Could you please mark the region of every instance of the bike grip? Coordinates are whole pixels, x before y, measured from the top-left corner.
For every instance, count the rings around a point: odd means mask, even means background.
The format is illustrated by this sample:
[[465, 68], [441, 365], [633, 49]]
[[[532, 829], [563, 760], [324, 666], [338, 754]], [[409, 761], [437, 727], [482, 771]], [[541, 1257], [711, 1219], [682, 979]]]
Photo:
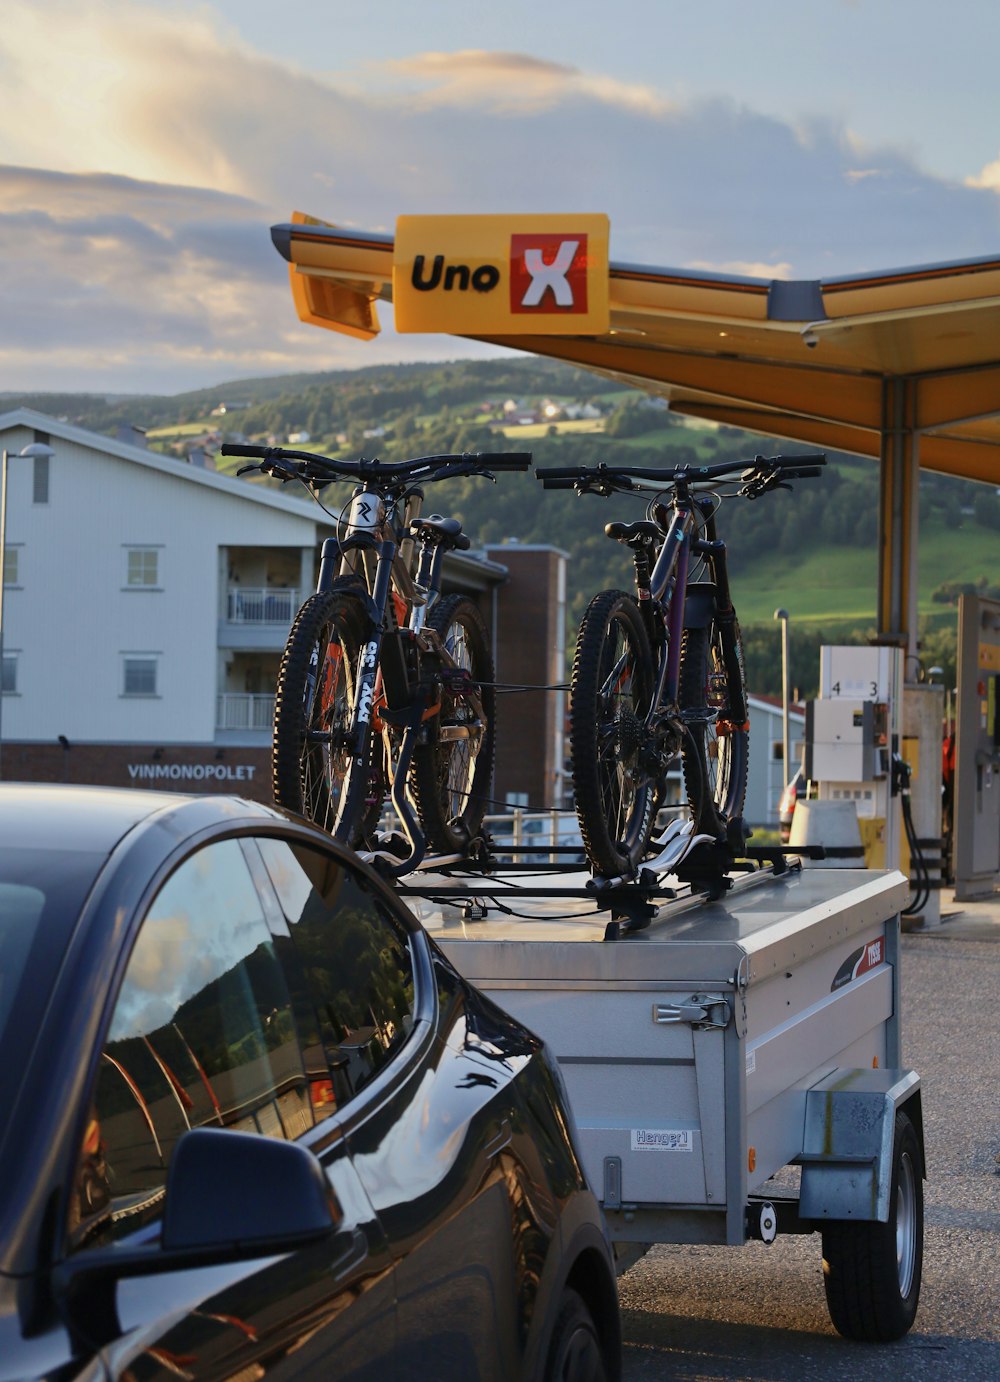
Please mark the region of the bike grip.
[[223, 443], [219, 449], [221, 455], [228, 456], [237, 456], [261, 459], [266, 457], [275, 450], [275, 448], [249, 444]]
[[796, 469], [806, 466], [818, 468], [826, 465], [826, 453], [808, 453], [797, 456], [781, 457], [775, 458], [781, 470]]
[[490, 453], [480, 453], [479, 459], [488, 469], [500, 471], [526, 471], [531, 467], [533, 457], [531, 452]]

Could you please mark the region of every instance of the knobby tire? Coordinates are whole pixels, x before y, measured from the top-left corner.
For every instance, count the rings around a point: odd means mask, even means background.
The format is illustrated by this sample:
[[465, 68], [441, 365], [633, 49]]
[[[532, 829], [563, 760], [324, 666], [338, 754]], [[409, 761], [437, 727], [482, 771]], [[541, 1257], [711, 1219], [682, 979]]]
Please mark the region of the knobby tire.
[[469, 598], [457, 593], [438, 600], [427, 619], [427, 626], [440, 634], [447, 655], [445, 670], [453, 666], [468, 671], [480, 707], [467, 695], [444, 688], [439, 711], [425, 722], [427, 741], [415, 748], [409, 785], [428, 847], [442, 853], [461, 852], [479, 833], [490, 801], [495, 751], [495, 677], [488, 630], [477, 607]]
[[736, 620], [725, 637], [731, 639], [728, 658], [722, 630], [716, 623], [707, 628], [686, 628], [682, 637], [679, 696], [681, 712], [687, 727], [682, 747], [683, 777], [696, 832], [718, 837], [726, 833], [729, 823], [741, 820], [747, 789], [749, 757], [748, 715], [742, 641]]
[[633, 872], [645, 851], [654, 821], [656, 788], [640, 758], [645, 739], [644, 722], [653, 692], [654, 668], [649, 639], [635, 600], [624, 592], [612, 590], [599, 593], [586, 609], [578, 634], [571, 685], [570, 728], [573, 782], [578, 820], [587, 856], [597, 874], [612, 877]]
[[355, 702], [360, 655], [368, 633], [368, 617], [363, 603], [348, 590], [314, 594], [305, 601], [293, 623], [281, 662], [276, 690], [272, 761], [274, 802], [312, 821], [346, 845], [357, 844], [371, 820], [380, 814], [384, 779], [380, 762], [373, 772], [373, 733], [370, 721], [359, 726], [358, 743], [351, 744], [349, 737]]

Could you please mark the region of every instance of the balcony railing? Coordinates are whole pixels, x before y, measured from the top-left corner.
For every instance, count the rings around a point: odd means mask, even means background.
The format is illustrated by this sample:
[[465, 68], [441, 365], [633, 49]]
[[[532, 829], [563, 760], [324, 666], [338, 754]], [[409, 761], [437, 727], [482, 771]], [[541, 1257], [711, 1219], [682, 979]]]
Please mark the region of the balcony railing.
[[272, 726], [274, 699], [273, 694], [229, 693], [219, 693], [217, 699], [217, 728], [229, 730], [270, 730]]
[[294, 588], [274, 587], [259, 588], [235, 586], [229, 588], [227, 594], [227, 620], [232, 623], [258, 625], [281, 625], [287, 627], [291, 622], [301, 602], [299, 590]]

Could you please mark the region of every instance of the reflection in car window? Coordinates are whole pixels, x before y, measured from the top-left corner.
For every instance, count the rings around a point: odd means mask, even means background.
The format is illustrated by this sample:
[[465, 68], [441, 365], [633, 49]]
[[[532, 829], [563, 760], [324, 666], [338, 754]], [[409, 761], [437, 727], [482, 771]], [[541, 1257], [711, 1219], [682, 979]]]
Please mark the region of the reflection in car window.
[[412, 1029], [414, 1005], [413, 969], [408, 935], [359, 873], [320, 851], [263, 838], [257, 840], [293, 937], [329, 1061], [337, 1105], [343, 1104], [382, 1068]]
[[209, 1123], [281, 1137], [296, 1138], [314, 1122], [287, 989], [256, 890], [237, 840], [210, 845], [184, 863], [162, 888], [142, 924], [128, 966], [101, 1061], [70, 1214], [75, 1241], [106, 1243], [159, 1217], [168, 1162], [177, 1140], [189, 1127]]

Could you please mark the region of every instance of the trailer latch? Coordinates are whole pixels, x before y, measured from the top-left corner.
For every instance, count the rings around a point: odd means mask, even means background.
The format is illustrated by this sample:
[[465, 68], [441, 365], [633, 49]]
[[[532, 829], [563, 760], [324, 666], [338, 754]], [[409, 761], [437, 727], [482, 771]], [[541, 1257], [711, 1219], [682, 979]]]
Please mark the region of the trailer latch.
[[658, 1025], [673, 1024], [689, 1024], [701, 1030], [725, 1028], [731, 1019], [731, 1011], [727, 999], [721, 995], [694, 994], [685, 1002], [674, 1004], [653, 1004], [653, 1022]]

